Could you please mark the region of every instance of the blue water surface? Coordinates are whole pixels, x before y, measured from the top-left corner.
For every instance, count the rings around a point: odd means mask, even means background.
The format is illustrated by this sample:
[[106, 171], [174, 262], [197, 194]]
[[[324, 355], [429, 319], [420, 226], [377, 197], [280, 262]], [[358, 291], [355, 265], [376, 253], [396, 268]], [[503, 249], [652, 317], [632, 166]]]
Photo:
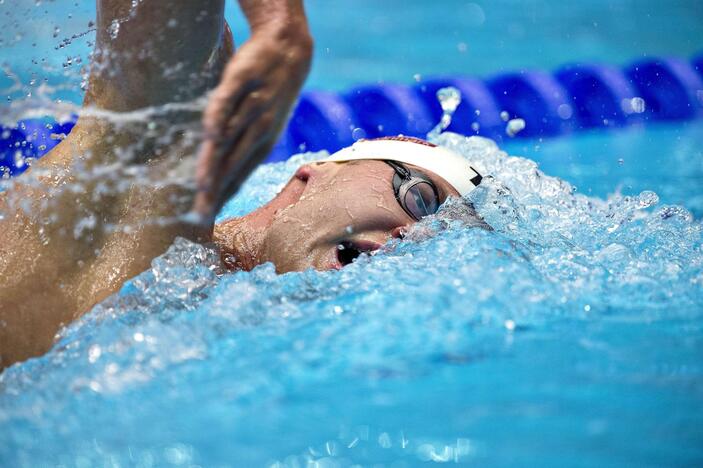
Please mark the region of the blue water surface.
[[[364, 256], [343, 271], [276, 274], [270, 264], [248, 272], [220, 275], [216, 253], [180, 240], [147, 271], [62, 334], [62, 339], [48, 355], [8, 369], [0, 377], [0, 458], [9, 466], [67, 465], [174, 466], [413, 466], [444, 462], [498, 466], [692, 466], [703, 461], [703, 369], [701, 365], [703, 296], [703, 225], [682, 207], [660, 203], [655, 192], [601, 199], [580, 194], [567, 182], [540, 172], [532, 160], [505, 155], [490, 141], [444, 133], [439, 141], [465, 155], [481, 172], [492, 175], [470, 198], [494, 232], [470, 226], [463, 201], [449, 201], [438, 215], [417, 225], [404, 243], [392, 243], [374, 257]], [[285, 163], [261, 167], [222, 216], [242, 214], [271, 197], [299, 163], [317, 157], [309, 154]]]
[[[444, 0], [440, 2], [407, 0], [306, 0], [305, 5], [316, 46], [313, 66], [307, 88], [343, 90], [360, 83], [383, 81], [407, 83], [421, 77], [449, 74], [486, 76], [522, 68], [548, 70], [573, 62], [595, 62], [619, 65], [648, 56], [688, 56], [703, 52], [703, 11], [698, 0], [594, 0], [584, 1], [538, 0]], [[46, 77], [51, 85], [64, 85], [68, 77], [74, 85], [80, 83], [80, 69], [87, 64], [94, 37], [95, 2], [86, 0], [4, 0], [0, 4], [1, 22], [0, 37], [1, 61], [22, 77], [37, 79], [38, 85]], [[226, 1], [226, 16], [238, 45], [249, 37], [248, 26], [235, 1]], [[75, 85], [61, 91], [63, 97], [79, 102]]]

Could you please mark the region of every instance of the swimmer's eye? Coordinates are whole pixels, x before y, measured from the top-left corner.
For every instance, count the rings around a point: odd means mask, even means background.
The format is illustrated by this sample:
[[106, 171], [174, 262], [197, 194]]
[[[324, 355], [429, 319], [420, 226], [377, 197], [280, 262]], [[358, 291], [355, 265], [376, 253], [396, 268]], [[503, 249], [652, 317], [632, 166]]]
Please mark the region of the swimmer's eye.
[[337, 249], [337, 253], [338, 259], [341, 265], [344, 266], [351, 264], [353, 261], [361, 255], [362, 251], [354, 246], [354, 244], [348, 241], [344, 241], [338, 245]]

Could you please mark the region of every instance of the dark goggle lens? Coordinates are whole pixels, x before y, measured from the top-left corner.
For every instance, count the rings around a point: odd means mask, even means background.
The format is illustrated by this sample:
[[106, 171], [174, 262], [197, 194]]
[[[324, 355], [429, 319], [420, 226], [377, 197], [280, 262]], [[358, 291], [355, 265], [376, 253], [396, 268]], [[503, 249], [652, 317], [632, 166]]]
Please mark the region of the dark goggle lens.
[[405, 209], [417, 220], [429, 215], [436, 213], [439, 207], [436, 193], [431, 185], [426, 182], [417, 182], [408, 189], [403, 200]]

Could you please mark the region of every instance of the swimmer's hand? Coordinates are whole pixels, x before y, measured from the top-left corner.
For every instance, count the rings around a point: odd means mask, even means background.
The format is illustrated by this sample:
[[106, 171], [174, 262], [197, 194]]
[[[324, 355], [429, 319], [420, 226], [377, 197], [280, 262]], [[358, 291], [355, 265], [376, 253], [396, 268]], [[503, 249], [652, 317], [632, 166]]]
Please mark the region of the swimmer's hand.
[[[269, 17], [258, 22], [254, 11], [247, 11], [247, 2], [240, 1], [252, 27], [252, 36], [236, 53], [225, 69], [221, 82], [212, 94], [203, 118], [205, 138], [198, 156], [197, 180], [198, 191], [195, 197], [194, 209], [205, 222], [210, 222], [221, 207], [239, 188], [241, 184], [255, 167], [266, 157], [287, 120], [289, 113], [309, 70], [312, 53], [312, 40], [309, 34], [301, 3], [299, 10], [284, 20], [268, 21]], [[251, 1], [250, 9], [255, 10], [267, 2]]]

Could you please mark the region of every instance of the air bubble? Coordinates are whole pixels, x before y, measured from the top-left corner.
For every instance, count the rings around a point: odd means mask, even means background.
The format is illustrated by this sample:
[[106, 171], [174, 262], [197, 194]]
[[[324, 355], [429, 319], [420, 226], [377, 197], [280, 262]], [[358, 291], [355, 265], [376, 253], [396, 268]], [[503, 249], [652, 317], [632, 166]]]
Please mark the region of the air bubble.
[[363, 128], [357, 127], [352, 130], [352, 137], [354, 140], [358, 140], [366, 138], [366, 132]]

